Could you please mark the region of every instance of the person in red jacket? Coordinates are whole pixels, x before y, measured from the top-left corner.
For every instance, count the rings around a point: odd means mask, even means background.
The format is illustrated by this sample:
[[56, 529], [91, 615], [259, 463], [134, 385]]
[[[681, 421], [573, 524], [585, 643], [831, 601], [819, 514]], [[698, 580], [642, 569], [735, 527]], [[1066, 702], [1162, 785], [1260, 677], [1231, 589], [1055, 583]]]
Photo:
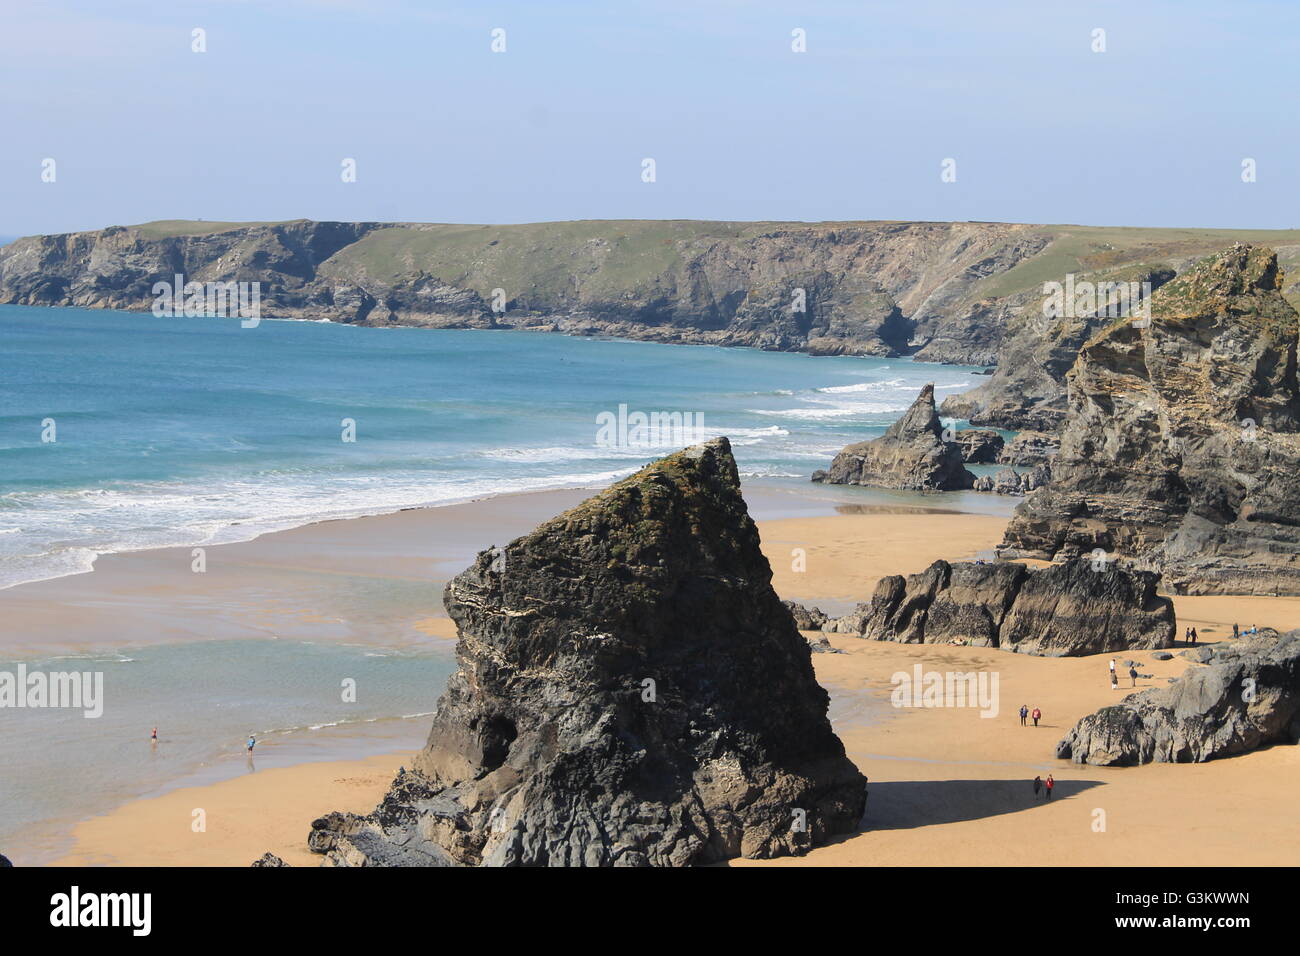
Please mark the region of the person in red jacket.
[[1049, 802], [1051, 798], [1054, 786], [1054, 779], [1050, 772], [1045, 781], [1046, 798]]
[[1041, 716], [1041, 712], [1039, 708], [1035, 707], [1031, 714], [1035, 727], [1037, 727]]

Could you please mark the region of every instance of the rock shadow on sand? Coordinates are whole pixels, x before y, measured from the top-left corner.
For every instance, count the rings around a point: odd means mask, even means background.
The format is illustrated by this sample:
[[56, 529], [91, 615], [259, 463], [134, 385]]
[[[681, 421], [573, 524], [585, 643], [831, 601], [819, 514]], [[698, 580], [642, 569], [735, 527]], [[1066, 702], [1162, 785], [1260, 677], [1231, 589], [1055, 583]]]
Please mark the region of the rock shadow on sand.
[[[1041, 791], [1035, 798], [1030, 777], [1014, 779], [870, 782], [868, 803], [861, 829], [867, 831], [908, 829], [975, 820], [1036, 809], [1049, 803]], [[1067, 800], [1104, 783], [1094, 780], [1057, 780], [1051, 803]]]

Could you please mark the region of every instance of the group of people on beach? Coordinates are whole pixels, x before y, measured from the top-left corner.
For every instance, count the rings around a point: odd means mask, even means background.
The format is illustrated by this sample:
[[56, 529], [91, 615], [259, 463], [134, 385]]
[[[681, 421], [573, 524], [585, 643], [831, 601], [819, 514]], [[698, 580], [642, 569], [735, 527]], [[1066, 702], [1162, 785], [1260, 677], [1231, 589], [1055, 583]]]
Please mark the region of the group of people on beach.
[[1041, 777], [1036, 776], [1033, 781], [1033, 788], [1035, 799], [1037, 799], [1040, 791], [1045, 788], [1046, 792], [1046, 799], [1050, 801], [1055, 784], [1053, 776], [1049, 773], [1045, 782]]
[[1036, 728], [1042, 715], [1041, 711], [1038, 707], [1034, 707], [1032, 711], [1023, 703], [1019, 711], [1020, 723], [1022, 726], [1026, 726], [1026, 719], [1031, 717]]
[[[1117, 661], [1113, 657], [1109, 662], [1109, 673], [1111, 688], [1118, 689], [1118, 680]], [[1129, 662], [1129, 674], [1131, 681], [1131, 686], [1135, 688], [1137, 676], [1139, 676], [1134, 662]]]

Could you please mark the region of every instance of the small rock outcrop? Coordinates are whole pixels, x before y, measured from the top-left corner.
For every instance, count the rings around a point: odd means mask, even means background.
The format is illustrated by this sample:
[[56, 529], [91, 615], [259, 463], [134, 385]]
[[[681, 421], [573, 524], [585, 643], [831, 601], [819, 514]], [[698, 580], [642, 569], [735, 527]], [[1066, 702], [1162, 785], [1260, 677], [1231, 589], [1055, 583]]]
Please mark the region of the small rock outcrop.
[[1004, 448], [1005, 440], [997, 431], [990, 429], [964, 429], [956, 431], [953, 441], [960, 449], [963, 462], [969, 464], [989, 464], [998, 462]]
[[871, 601], [825, 627], [829, 632], [854, 633], [866, 639], [918, 643], [962, 643], [1046, 656], [1073, 656], [1172, 646], [1176, 627], [1172, 603], [1156, 594], [1158, 575], [1108, 565], [1095, 567], [1091, 561], [1075, 561], [1038, 569], [1011, 562], [948, 562], [939, 560], [919, 574], [881, 578]]
[[277, 856], [268, 852], [252, 863], [250, 867], [287, 867], [290, 866]]
[[829, 618], [826, 614], [816, 607], [807, 607], [793, 601], [783, 601], [784, 605], [789, 609], [797, 627], [800, 631], [813, 630], [820, 630]]
[[1273, 251], [1240, 244], [1199, 264], [1154, 293], [1148, 320], [1115, 320], [1086, 343], [1069, 375], [1069, 414], [1049, 484], [1021, 503], [1007, 530], [1001, 553], [1011, 557], [1053, 558], [1102, 551], [1159, 571], [1173, 593], [1300, 594], [1300, 385], [1297, 381], [1297, 340], [1300, 318], [1282, 294], [1283, 280]]
[[956, 443], [946, 442], [935, 406], [933, 384], [927, 384], [909, 409], [880, 438], [847, 446], [835, 457], [829, 470], [815, 472], [812, 480], [833, 484], [851, 484], [903, 490], [957, 490], [971, 488], [975, 477], [963, 466], [961, 449]]
[[1050, 482], [1050, 466], [1044, 462], [1023, 473], [1009, 467], [1002, 469], [994, 475], [984, 475], [976, 478], [973, 487], [974, 491], [990, 492], [1002, 495], [1023, 496]]
[[1193, 667], [1170, 685], [1129, 695], [1123, 701], [1083, 718], [1057, 746], [1056, 756], [1082, 763], [1104, 766], [1129, 766], [1154, 762], [1199, 762], [1243, 753], [1272, 743], [1295, 743], [1300, 737], [1300, 629], [1282, 636], [1264, 635], [1214, 647], [1205, 666]]
[[447, 585], [444, 603], [459, 632], [457, 669], [438, 704], [428, 743], [371, 815], [330, 814], [314, 822], [308, 845], [335, 865], [495, 865], [685, 866], [737, 857], [763, 858], [795, 854], [857, 828], [865, 806], [865, 782], [827, 721], [828, 695], [815, 681], [808, 644], [771, 586], [771, 571], [740, 492], [737, 470], [727, 439], [717, 439], [660, 460], [504, 547], [490, 549]]
[[7, 857], [0, 853], [0, 868], [12, 867], [13, 865], [11, 861]]

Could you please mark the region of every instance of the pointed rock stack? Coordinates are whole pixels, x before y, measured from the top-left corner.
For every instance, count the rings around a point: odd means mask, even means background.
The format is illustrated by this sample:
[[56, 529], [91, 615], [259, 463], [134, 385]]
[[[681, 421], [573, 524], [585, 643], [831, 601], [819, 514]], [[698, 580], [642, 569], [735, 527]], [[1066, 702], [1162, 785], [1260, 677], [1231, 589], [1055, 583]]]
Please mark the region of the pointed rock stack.
[[903, 490], [956, 490], [972, 488], [974, 477], [963, 465], [961, 445], [945, 441], [934, 399], [934, 385], [926, 384], [912, 405], [880, 438], [847, 446], [835, 458], [829, 470], [815, 472], [811, 480], [834, 484], [851, 484]]
[[857, 827], [865, 805], [864, 778], [847, 758], [827, 719], [828, 695], [815, 681], [808, 645], [771, 585], [771, 571], [740, 492], [736, 466], [726, 439], [718, 439], [658, 461], [505, 547], [486, 551], [446, 587], [445, 603], [459, 630], [458, 668], [439, 702], [428, 744], [370, 815], [332, 814], [313, 823], [310, 845], [335, 865], [690, 865], [741, 856], [759, 858], [796, 854]]

